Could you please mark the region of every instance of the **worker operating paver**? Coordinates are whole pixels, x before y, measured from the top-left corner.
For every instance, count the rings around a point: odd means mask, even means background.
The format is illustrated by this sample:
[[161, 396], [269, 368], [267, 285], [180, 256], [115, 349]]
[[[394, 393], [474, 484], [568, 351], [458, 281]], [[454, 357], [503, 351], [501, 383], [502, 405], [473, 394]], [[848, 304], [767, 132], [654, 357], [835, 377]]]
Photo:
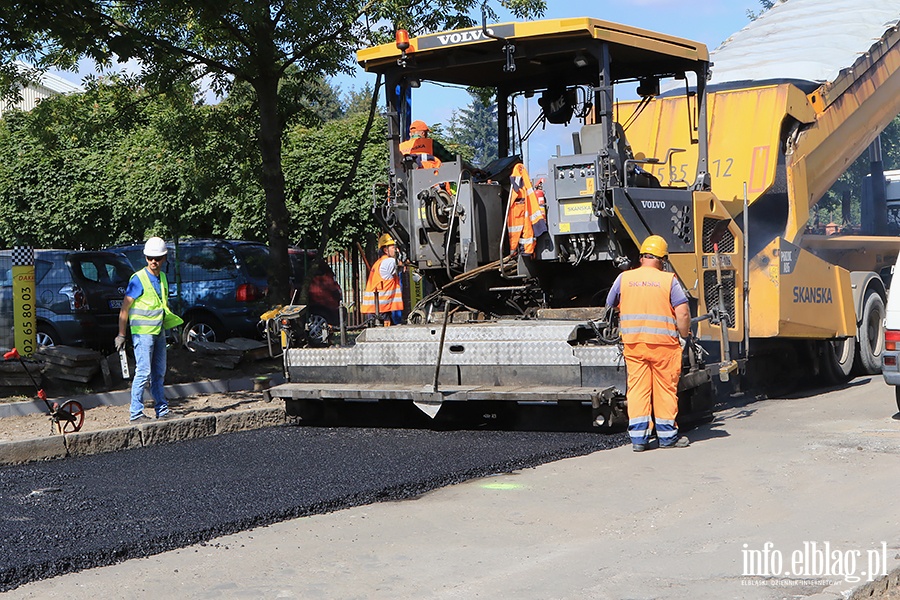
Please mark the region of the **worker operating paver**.
[[687, 339], [690, 335], [690, 316], [688, 300], [674, 273], [662, 271], [669, 247], [663, 237], [652, 235], [645, 239], [640, 249], [640, 267], [619, 274], [610, 290], [606, 303], [607, 307], [619, 306], [620, 330], [624, 346], [623, 352], [627, 369], [627, 405], [629, 421], [628, 428], [634, 452], [644, 451], [649, 444], [652, 424], [654, 424], [661, 448], [685, 447], [689, 445], [688, 437], [679, 437], [676, 420], [678, 409], [677, 388], [681, 370], [681, 347], [678, 336]]

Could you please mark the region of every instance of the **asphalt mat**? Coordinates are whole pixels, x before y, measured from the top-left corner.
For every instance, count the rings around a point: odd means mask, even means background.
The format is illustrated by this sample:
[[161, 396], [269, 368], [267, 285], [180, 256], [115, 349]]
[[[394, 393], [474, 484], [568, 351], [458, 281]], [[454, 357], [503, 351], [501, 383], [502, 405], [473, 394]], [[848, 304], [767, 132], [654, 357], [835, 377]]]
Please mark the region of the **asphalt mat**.
[[297, 517], [323, 513], [376, 502], [411, 499], [441, 487], [499, 473], [506, 473], [629, 443], [626, 434], [483, 431], [443, 431], [365, 428], [319, 428], [283, 426], [115, 453], [0, 468], [0, 592], [13, 589], [28, 582], [172, 550], [220, 536]]

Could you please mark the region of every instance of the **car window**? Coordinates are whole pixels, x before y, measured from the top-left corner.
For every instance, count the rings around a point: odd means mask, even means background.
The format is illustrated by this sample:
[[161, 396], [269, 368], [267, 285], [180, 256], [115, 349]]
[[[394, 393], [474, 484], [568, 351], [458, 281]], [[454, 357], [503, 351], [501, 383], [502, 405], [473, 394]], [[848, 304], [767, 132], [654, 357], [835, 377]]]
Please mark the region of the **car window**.
[[70, 257], [70, 262], [76, 275], [86, 280], [99, 283], [114, 285], [126, 284], [132, 272], [125, 260], [112, 256], [83, 256], [75, 255]]
[[240, 244], [235, 247], [235, 252], [240, 260], [246, 271], [247, 275], [253, 278], [266, 279], [268, 272], [269, 252], [266, 246], [251, 244]]
[[181, 268], [181, 277], [183, 281], [201, 281], [221, 279], [236, 276], [236, 268], [233, 257], [227, 248], [216, 245], [194, 245], [180, 248]]

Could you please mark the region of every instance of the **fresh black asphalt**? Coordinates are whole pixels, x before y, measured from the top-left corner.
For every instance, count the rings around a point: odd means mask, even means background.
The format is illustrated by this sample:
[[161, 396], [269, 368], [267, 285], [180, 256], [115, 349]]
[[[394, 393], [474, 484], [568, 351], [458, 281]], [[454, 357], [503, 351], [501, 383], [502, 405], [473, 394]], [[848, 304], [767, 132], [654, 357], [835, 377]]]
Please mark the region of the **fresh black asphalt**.
[[491, 474], [509, 472], [628, 443], [626, 434], [567, 433], [508, 431], [444, 431], [368, 428], [318, 428], [287, 426], [238, 433], [117, 453], [0, 468], [0, 591], [7, 591], [32, 581], [163, 552], [252, 528], [306, 515], [319, 514], [381, 501], [411, 498], [440, 487]]

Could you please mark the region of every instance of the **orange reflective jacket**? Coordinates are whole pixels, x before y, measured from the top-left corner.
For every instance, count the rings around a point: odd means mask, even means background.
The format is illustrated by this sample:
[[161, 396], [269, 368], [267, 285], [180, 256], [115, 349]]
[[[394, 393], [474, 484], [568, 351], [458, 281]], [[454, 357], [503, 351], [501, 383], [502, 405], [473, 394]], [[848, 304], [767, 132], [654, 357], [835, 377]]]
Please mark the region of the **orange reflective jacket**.
[[[373, 264], [368, 278], [361, 305], [361, 313], [366, 314], [374, 314], [378, 312], [385, 314], [397, 310], [403, 310], [402, 290], [399, 273], [389, 278], [382, 278], [380, 269], [383, 262], [390, 257], [383, 255]], [[378, 292], [378, 303], [381, 310], [376, 312], [375, 293]]]
[[620, 332], [624, 343], [647, 343], [679, 346], [675, 315], [670, 296], [675, 274], [662, 271], [652, 267], [644, 266], [622, 273], [620, 283]]
[[401, 143], [399, 148], [402, 154], [416, 157], [417, 167], [422, 168], [440, 168], [442, 162], [434, 155], [433, 142], [432, 138], [412, 138]]
[[510, 203], [507, 218], [507, 226], [509, 234], [509, 243], [511, 252], [515, 252], [521, 243], [525, 254], [531, 255], [535, 254], [537, 238], [548, 229], [545, 217], [526, 170], [523, 164], [519, 163], [513, 168], [511, 176]]

